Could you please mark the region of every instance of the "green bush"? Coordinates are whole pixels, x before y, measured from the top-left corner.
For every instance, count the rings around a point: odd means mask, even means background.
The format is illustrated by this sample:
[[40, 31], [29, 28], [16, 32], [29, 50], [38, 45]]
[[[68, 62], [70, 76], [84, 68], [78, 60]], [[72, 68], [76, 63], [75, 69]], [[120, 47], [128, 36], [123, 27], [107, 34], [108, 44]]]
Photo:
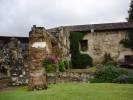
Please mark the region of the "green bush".
[[56, 70], [56, 66], [55, 66], [52, 64], [48, 64], [45, 68], [46, 72], [50, 73], [51, 72], [55, 72]]
[[[126, 79], [123, 75], [127, 76], [132, 76], [133, 75], [133, 71], [132, 70], [128, 70], [123, 68], [118, 68], [120, 67], [116, 66], [110, 64], [108, 65], [102, 65], [98, 72], [96, 74], [94, 78], [93, 78], [89, 80], [93, 83], [100, 83], [98, 82], [103, 83], [107, 82], [112, 83], [116, 82], [122, 83], [122, 79], [124, 84], [125, 83], [123, 79], [125, 79], [126, 83], [130, 83], [132, 80], [133, 82], [132, 78], [128, 77], [130, 79]], [[123, 76], [124, 78], [121, 77]], [[120, 82], [119, 81], [120, 79]]]
[[65, 69], [69, 69], [70, 68], [69, 65], [69, 61], [65, 60], [67, 61], [64, 61], [64, 63]]
[[42, 63], [45, 68], [45, 70], [47, 73], [54, 72], [56, 71], [56, 67], [55, 64], [53, 64], [52, 60], [48, 58], [47, 58], [45, 59], [44, 59]]
[[60, 60], [58, 63], [59, 69], [60, 72], [64, 72], [65, 70], [70, 68], [71, 66], [71, 62], [66, 60], [64, 61]]
[[112, 82], [117, 83], [133, 83], [133, 74], [129, 75], [126, 75], [124, 74], [120, 76], [113, 80], [115, 81]]
[[79, 43], [83, 38], [85, 34], [86, 33], [78, 32], [71, 32], [70, 35], [70, 47], [71, 53], [72, 67], [76, 69], [80, 69], [78, 68], [82, 69], [87, 68], [89, 66], [93, 67], [91, 66], [93, 66], [92, 62], [93, 62], [91, 57], [87, 54], [81, 54], [79, 48]]
[[66, 70], [65, 66], [64, 61], [60, 61], [58, 62], [59, 70], [60, 72], [64, 72]]
[[90, 81], [93, 82], [112, 82], [112, 80], [119, 76], [119, 73], [117, 69], [116, 71], [116, 68], [112, 65], [104, 65], [102, 66], [101, 66], [100, 70], [97, 72], [95, 78]]

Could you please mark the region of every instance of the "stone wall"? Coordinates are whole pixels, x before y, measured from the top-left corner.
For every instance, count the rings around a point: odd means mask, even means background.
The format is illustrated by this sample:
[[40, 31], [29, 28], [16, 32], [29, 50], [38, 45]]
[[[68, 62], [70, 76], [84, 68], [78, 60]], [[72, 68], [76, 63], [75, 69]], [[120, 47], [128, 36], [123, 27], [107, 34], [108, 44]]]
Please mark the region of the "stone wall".
[[89, 81], [89, 79], [91, 76], [92, 78], [94, 73], [86, 72], [80, 72], [82, 71], [78, 72], [74, 72], [68, 71], [69, 72], [65, 72], [53, 73], [48, 73], [47, 76], [48, 82], [49, 84], [53, 83], [51, 84], [60, 83], [64, 83], [75, 82], [88, 83]]
[[122, 44], [120, 44], [120, 41], [126, 37], [126, 35], [127, 31], [103, 31], [99, 32], [96, 32], [88, 33], [84, 36], [83, 40], [88, 40], [88, 50], [84, 52], [80, 51], [83, 53], [86, 53], [90, 55], [93, 58], [94, 64], [98, 64], [102, 62], [104, 58], [105, 53], [107, 53], [111, 55], [111, 56], [114, 60], [115, 61], [121, 63], [125, 62], [124, 61], [124, 56], [127, 55], [133, 55], [133, 52], [129, 49], [124, 48]]
[[59, 55], [61, 59], [66, 60], [70, 60], [71, 56], [70, 51], [70, 47], [69, 34], [69, 30], [64, 28], [65, 27], [60, 27], [58, 28], [54, 31], [50, 29], [51, 30], [47, 30], [56, 40], [58, 47], [59, 51], [58, 51], [60, 55]]
[[1, 45], [0, 43], [0, 79], [6, 78], [10, 78], [11, 82], [10, 80], [11, 85], [22, 85], [27, 84], [27, 57], [28, 56], [26, 46], [25, 49], [20, 45], [24, 44], [19, 39], [15, 38], [2, 38], [0, 41]]
[[[80, 49], [81, 53], [86, 53], [90, 55], [93, 59], [94, 60], [94, 64], [98, 64], [102, 62], [104, 57], [105, 53], [110, 53], [112, 58], [115, 59], [113, 60], [120, 63], [124, 63], [124, 59], [125, 55], [133, 55], [133, 52], [129, 49], [124, 48], [119, 42], [126, 36], [128, 30], [132, 30], [133, 28], [133, 23], [127, 22], [123, 22], [121, 23], [113, 23], [97, 24], [79, 25], [67, 26], [63, 26], [50, 29], [48, 29], [48, 32], [52, 34], [56, 37], [60, 39], [59, 40], [66, 45], [68, 49], [67, 51], [69, 55], [66, 56], [69, 58], [71, 58], [70, 49], [70, 42], [69, 38], [70, 32], [78, 32], [87, 33], [87, 34], [84, 38], [84, 40], [88, 40], [88, 49], [86, 52], [82, 52]], [[65, 51], [64, 47], [62, 51]], [[63, 53], [64, 54], [67, 52]], [[60, 37], [62, 38], [59, 38]]]
[[49, 34], [45, 29], [44, 27], [36, 27], [35, 24], [32, 28], [31, 32], [30, 30], [29, 43], [29, 84], [28, 82], [29, 88], [33, 90], [34, 89], [40, 90], [41, 89], [47, 89], [47, 84], [46, 77], [45, 66], [43, 66], [43, 63], [42, 65], [44, 59], [48, 57], [48, 56], [52, 54], [52, 46], [51, 42], [52, 44], [51, 38]]

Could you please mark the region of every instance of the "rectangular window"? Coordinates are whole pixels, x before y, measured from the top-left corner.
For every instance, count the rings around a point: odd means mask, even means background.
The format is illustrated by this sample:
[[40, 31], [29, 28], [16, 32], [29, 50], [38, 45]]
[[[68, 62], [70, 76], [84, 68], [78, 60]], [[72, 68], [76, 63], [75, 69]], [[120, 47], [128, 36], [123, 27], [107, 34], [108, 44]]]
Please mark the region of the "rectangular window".
[[133, 55], [126, 55], [125, 58], [125, 63], [128, 64], [133, 64]]
[[81, 51], [87, 51], [88, 49], [88, 40], [82, 40], [81, 39], [80, 44]]

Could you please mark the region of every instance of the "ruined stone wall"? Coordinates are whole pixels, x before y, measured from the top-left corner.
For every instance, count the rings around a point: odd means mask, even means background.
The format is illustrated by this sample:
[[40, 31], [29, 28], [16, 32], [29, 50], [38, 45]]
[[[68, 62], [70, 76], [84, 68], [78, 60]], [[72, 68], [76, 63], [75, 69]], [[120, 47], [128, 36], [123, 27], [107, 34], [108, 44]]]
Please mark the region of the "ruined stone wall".
[[[24, 44], [24, 42], [22, 43], [19, 39], [15, 38], [7, 38], [5, 37], [0, 39], [0, 79], [6, 78], [10, 78], [11, 79], [10, 83], [12, 84], [10, 85], [22, 85], [27, 84], [27, 73], [28, 69], [27, 71], [28, 63], [27, 65], [28, 53], [27, 55], [28, 50], [26, 46], [25, 48], [24, 45], [26, 45], [26, 41]], [[22, 46], [23, 44], [23, 48]]]
[[49, 84], [53, 83], [51, 84], [56, 83], [66, 83], [72, 82], [76, 82], [80, 83], [78, 82], [84, 83], [88, 83], [89, 82], [89, 78], [92, 77], [94, 77], [94, 73], [87, 71], [82, 71], [80, 68], [80, 71], [73, 71], [75, 72], [71, 71], [64, 72], [54, 73], [48, 73], [47, 76], [48, 82]]
[[42, 60], [49, 56], [50, 54], [51, 56], [51, 53], [52, 47], [50, 38], [47, 33], [45, 29], [42, 27], [33, 27], [30, 33], [29, 42], [29, 60], [31, 64], [29, 67], [32, 71], [33, 70], [42, 67]]
[[83, 40], [88, 40], [88, 50], [84, 52], [80, 51], [83, 53], [87, 53], [93, 58], [94, 64], [98, 64], [102, 62], [104, 58], [104, 54], [107, 53], [109, 53], [114, 60], [115, 61], [120, 62], [120, 63], [124, 62], [124, 56], [127, 55], [133, 55], [133, 52], [129, 49], [124, 48], [122, 44], [120, 44], [120, 41], [125, 38], [127, 32], [125, 31], [106, 31], [102, 32], [98, 32], [88, 33], [84, 36]]
[[8, 43], [4, 43], [6, 42], [2, 40], [0, 40], [0, 79], [3, 78], [10, 77], [10, 66], [9, 61], [10, 63], [9, 56], [9, 52]]
[[66, 60], [64, 59], [69, 60], [70, 60], [71, 56], [70, 58], [71, 54], [70, 56], [70, 48], [69, 33], [70, 33], [69, 30], [64, 27], [60, 27], [55, 31], [53, 31], [49, 30], [48, 32], [54, 37], [56, 37], [54, 38], [58, 41], [56, 41], [58, 46], [59, 51], [58, 51], [60, 55], [59, 55], [61, 59]]
[[29, 84], [28, 84], [30, 89], [46, 89], [47, 87], [46, 74], [45, 70], [45, 66], [43, 66], [43, 63], [42, 65], [44, 59], [51, 55], [52, 48], [51, 41], [51, 37], [50, 37], [48, 32], [46, 31], [44, 27], [37, 27], [34, 25], [30, 33], [29, 40]]

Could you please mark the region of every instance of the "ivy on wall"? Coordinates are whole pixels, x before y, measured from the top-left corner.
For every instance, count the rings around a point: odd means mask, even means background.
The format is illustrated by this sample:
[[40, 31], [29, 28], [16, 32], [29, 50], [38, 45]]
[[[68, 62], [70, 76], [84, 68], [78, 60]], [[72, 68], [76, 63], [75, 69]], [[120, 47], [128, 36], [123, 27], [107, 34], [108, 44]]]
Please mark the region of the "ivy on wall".
[[120, 43], [122, 43], [124, 47], [129, 48], [132, 50], [133, 50], [133, 30], [129, 30], [127, 36], [127, 38], [122, 40]]
[[79, 48], [79, 43], [83, 38], [85, 34], [86, 33], [78, 32], [71, 32], [70, 35], [69, 39], [70, 37], [70, 44], [71, 56], [72, 64], [72, 68], [79, 69], [77, 68], [83, 69], [88, 67], [89, 66], [93, 66], [92, 61], [93, 61], [91, 57], [87, 54], [81, 54]]
[[[123, 47], [130, 48], [132, 51], [133, 49], [133, 29], [131, 30], [129, 30], [127, 36], [128, 37], [120, 42], [125, 46]], [[131, 2], [130, 7], [128, 12], [129, 16], [128, 19], [127, 17], [128, 22], [133, 22], [133, 0], [131, 0]]]

